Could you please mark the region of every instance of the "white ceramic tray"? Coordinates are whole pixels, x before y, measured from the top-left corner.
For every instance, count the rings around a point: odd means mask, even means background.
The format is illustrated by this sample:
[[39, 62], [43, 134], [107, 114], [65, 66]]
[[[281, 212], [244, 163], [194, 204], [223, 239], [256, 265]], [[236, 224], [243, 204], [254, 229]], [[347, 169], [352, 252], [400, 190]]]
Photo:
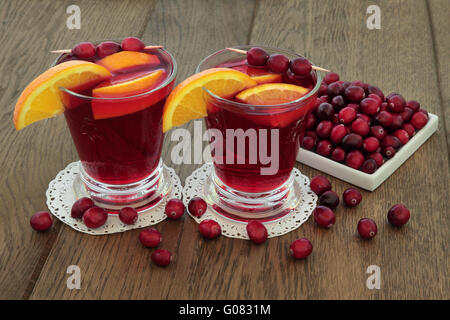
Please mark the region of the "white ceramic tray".
[[398, 150], [394, 157], [388, 160], [372, 174], [368, 174], [332, 160], [310, 151], [301, 148], [297, 156], [297, 161], [340, 179], [367, 190], [374, 191], [380, 185], [404, 163], [438, 128], [438, 118], [436, 115], [429, 113], [429, 120], [425, 127], [418, 131], [412, 139]]

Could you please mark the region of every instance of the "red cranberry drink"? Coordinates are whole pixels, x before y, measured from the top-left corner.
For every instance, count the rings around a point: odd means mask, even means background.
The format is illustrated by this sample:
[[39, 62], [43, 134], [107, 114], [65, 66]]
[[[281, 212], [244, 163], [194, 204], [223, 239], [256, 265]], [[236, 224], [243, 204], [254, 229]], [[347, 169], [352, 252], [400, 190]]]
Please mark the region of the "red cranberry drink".
[[219, 51], [204, 59], [198, 67], [197, 72], [212, 68], [230, 68], [247, 74], [255, 81], [255, 85], [228, 97], [220, 97], [206, 90], [207, 109], [206, 124], [210, 134], [214, 171], [208, 189], [208, 203], [219, 212], [229, 217], [246, 221], [254, 219], [271, 220], [286, 214], [295, 207], [299, 200], [299, 187], [294, 180], [293, 170], [300, 144], [306, 130], [305, 119], [315, 106], [317, 95], [321, 80], [320, 75], [313, 71], [308, 60], [294, 53], [272, 48], [239, 47], [239, 49], [247, 51], [247, 55], [228, 50]]

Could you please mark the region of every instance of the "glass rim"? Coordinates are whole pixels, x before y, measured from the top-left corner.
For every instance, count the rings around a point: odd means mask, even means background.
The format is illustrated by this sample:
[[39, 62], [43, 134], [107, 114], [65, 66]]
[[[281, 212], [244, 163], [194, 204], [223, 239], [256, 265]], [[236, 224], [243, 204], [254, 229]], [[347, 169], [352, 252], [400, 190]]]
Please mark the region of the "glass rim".
[[[242, 108], [252, 109], [279, 108], [288, 108], [301, 102], [305, 101], [315, 94], [319, 89], [322, 82], [322, 77], [320, 73], [314, 70], [315, 75], [316, 73], [317, 80], [315, 86], [307, 94], [303, 96], [298, 99], [285, 103], [281, 104], [267, 105], [258, 105], [241, 103], [236, 101], [229, 100], [218, 96], [206, 88], [202, 87], [204, 91], [214, 98], [221, 102], [225, 103]], [[291, 51], [284, 49], [277, 48], [269, 46], [257, 45], [241, 45], [237, 46], [229, 47], [230, 48], [245, 50], [249, 48], [256, 47], [290, 55], [306, 58], [306, 57]], [[200, 72], [200, 66], [209, 59], [226, 51], [230, 51], [225, 48], [212, 53], [201, 60], [196, 69], [196, 74]], [[308, 59], [311, 63], [313, 65], [312, 61]]]
[[[168, 85], [175, 79], [177, 72], [178, 67], [175, 59], [169, 51], [164, 48], [159, 48], [155, 49], [166, 55], [171, 59], [172, 65], [172, 71], [169, 77], [162, 83], [157, 87], [145, 92], [136, 95], [123, 97], [114, 97], [110, 98], [100, 97], [94, 97], [81, 94], [75, 92], [63, 87], [59, 87], [59, 90], [64, 92], [72, 96], [79, 98], [88, 100], [111, 101], [121, 101], [136, 98], [142, 97], [162, 89]], [[65, 54], [62, 54], [53, 62], [51, 66], [56, 66], [57, 61]], [[100, 41], [94, 41], [94, 43], [97, 43], [105, 41], [110, 41], [119, 42], [116, 40], [104, 40]]]

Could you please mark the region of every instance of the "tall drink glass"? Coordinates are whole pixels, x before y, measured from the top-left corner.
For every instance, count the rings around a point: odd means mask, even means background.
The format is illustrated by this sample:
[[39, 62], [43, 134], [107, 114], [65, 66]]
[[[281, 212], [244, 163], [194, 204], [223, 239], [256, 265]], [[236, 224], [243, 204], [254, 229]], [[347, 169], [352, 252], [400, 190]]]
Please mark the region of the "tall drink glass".
[[[244, 221], [256, 220], [271, 221], [286, 215], [297, 206], [301, 198], [300, 185], [295, 179], [293, 170], [301, 140], [305, 132], [305, 117], [313, 108], [321, 82], [321, 75], [314, 72], [306, 79], [296, 79], [310, 90], [307, 94], [296, 100], [287, 103], [272, 105], [256, 105], [240, 103], [232, 99], [221, 98], [205, 89], [205, 96], [207, 107], [206, 125], [209, 132], [214, 169], [205, 186], [204, 195], [210, 207], [222, 215], [235, 220]], [[246, 57], [241, 54], [227, 50], [221, 50], [205, 58], [197, 68], [197, 72], [216, 67], [231, 66], [239, 66]], [[270, 47], [263, 47], [269, 54], [282, 53], [290, 59], [300, 56], [294, 53]], [[243, 50], [250, 50], [250, 46], [234, 47]], [[290, 82], [284, 76], [282, 82]]]

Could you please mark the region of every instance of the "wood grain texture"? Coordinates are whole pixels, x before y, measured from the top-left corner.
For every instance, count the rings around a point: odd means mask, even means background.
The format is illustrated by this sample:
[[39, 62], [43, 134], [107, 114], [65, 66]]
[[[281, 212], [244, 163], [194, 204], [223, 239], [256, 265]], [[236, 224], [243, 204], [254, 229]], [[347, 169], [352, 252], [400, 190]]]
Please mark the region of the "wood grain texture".
[[[366, 8], [373, 2], [354, 0], [242, 1], [170, 0], [166, 1], [77, 1], [82, 11], [82, 29], [73, 31], [65, 29], [65, 10], [70, 1], [7, 1], [0, 14], [2, 32], [0, 39], [8, 48], [0, 64], [1, 116], [0, 133], [2, 137], [0, 195], [4, 208], [0, 213], [0, 298], [63, 299], [228, 299], [417, 299], [450, 299], [448, 265], [449, 213], [449, 159], [443, 115], [448, 112], [448, 61], [446, 33], [436, 26], [445, 26], [450, 4], [444, 0], [377, 1], [382, 13], [382, 30], [366, 29]], [[227, 46], [249, 43], [276, 46], [293, 50], [311, 58], [316, 64], [339, 72], [344, 79], [353, 80], [359, 79], [377, 85], [387, 93], [397, 90], [408, 99], [416, 99], [428, 110], [441, 117], [439, 131], [383, 184], [374, 192], [363, 192], [363, 201], [358, 208], [337, 208], [337, 224], [330, 230], [319, 229], [311, 219], [296, 231], [257, 246], [247, 241], [226, 238], [210, 241], [201, 240], [195, 222], [186, 217], [179, 221], [166, 221], [156, 226], [163, 234], [162, 247], [175, 253], [175, 260], [168, 268], [159, 268], [150, 263], [151, 250], [144, 249], [138, 241], [139, 230], [99, 237], [79, 233], [60, 223], [49, 233], [39, 234], [29, 229], [28, 218], [32, 212], [45, 208], [45, 191], [50, 180], [68, 163], [78, 158], [62, 118], [50, 119], [16, 134], [11, 123], [12, 108], [23, 86], [52, 62], [47, 50], [68, 47], [77, 41], [124, 37], [130, 34], [140, 36], [147, 42], [164, 45], [175, 57], [179, 65], [178, 82], [193, 73], [200, 60], [210, 53]], [[386, 213], [392, 204], [403, 202], [411, 209], [412, 219], [404, 229], [391, 228], [386, 221]], [[289, 244], [298, 237], [307, 237], [313, 242], [314, 252], [306, 261], [294, 261], [288, 257]], [[378, 223], [378, 235], [371, 241], [361, 241], [356, 234], [356, 224], [361, 217], [370, 217]], [[182, 181], [199, 165], [173, 165], [169, 159], [173, 144], [169, 133], [166, 137], [163, 157], [166, 163], [175, 168]], [[80, 291], [66, 289], [67, 267], [73, 264], [80, 266], [82, 282]], [[381, 290], [366, 289], [367, 267], [373, 264], [381, 267]], [[339, 195], [350, 185], [328, 176]], [[301, 172], [311, 177], [320, 172], [299, 164]], [[192, 122], [185, 126], [192, 131]]]

